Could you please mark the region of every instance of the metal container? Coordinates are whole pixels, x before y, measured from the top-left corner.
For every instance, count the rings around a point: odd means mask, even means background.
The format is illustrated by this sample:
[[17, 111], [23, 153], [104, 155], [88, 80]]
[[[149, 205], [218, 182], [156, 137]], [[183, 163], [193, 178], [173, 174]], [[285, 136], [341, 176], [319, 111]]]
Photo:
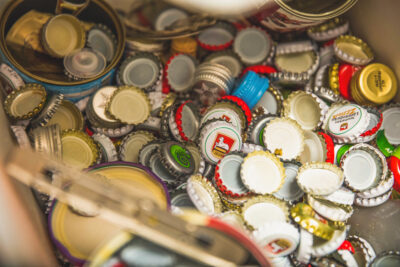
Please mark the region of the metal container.
[[[40, 83], [49, 91], [63, 93], [68, 100], [76, 101], [92, 93], [97, 89], [110, 83], [114, 77], [115, 69], [123, 54], [125, 43], [125, 30], [116, 13], [108, 4], [101, 0], [91, 0], [88, 6], [76, 16], [82, 21], [103, 24], [110, 28], [117, 38], [117, 50], [113, 59], [102, 73], [92, 78], [80, 81], [70, 81], [63, 73], [63, 69], [60, 70], [60, 61], [42, 53], [38, 53], [30, 50], [25, 54], [19, 50], [12, 49], [6, 42], [6, 37], [7, 33], [15, 22], [23, 15], [31, 10], [35, 10], [45, 17], [49, 14], [53, 14], [59, 2], [64, 3], [62, 0], [57, 1], [45, 0], [15, 0], [8, 3], [0, 16], [0, 59], [16, 70], [26, 83]], [[43, 66], [52, 66], [56, 71], [43, 71]], [[26, 42], [29, 43], [29, 31], [25, 37]]]

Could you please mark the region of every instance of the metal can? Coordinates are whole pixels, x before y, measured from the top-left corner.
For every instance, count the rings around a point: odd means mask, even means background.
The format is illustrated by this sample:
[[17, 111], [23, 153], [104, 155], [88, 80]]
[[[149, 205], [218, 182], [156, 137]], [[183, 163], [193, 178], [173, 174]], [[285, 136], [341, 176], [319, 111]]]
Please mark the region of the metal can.
[[[43, 15], [39, 24], [44, 22], [43, 17], [46, 17], [46, 13], [52, 12], [58, 5], [60, 1], [39, 0], [17, 0], [15, 1], [10, 1], [0, 16], [0, 60], [6, 63], [14, 69], [22, 78], [27, 83], [38, 83], [43, 85], [47, 91], [65, 94], [65, 98], [75, 102], [91, 94], [101, 87], [110, 84], [114, 77], [116, 67], [123, 54], [125, 43], [125, 30], [116, 13], [106, 2], [99, 0], [92, 0], [85, 10], [79, 15], [79, 19], [83, 21], [92, 21], [96, 23], [102, 23], [108, 27], [115, 33], [117, 41], [117, 50], [114, 57], [102, 73], [92, 78], [79, 81], [70, 81], [67, 77], [63, 78], [57, 78], [51, 73], [43, 74], [43, 70], [39, 66], [45, 64], [40, 64], [40, 61], [46, 58], [54, 63], [54, 59], [50, 59], [38, 51], [33, 47], [26, 47], [34, 50], [31, 54], [32, 57], [29, 62], [35, 62], [35, 64], [25, 65], [27, 64], [21, 64], [21, 60], [17, 60], [16, 54], [7, 43], [5, 37], [15, 22], [23, 15], [34, 8], [38, 13]], [[32, 31], [27, 31], [24, 41], [29, 45]], [[26, 67], [36, 65], [36, 70], [32, 71], [31, 67]]]

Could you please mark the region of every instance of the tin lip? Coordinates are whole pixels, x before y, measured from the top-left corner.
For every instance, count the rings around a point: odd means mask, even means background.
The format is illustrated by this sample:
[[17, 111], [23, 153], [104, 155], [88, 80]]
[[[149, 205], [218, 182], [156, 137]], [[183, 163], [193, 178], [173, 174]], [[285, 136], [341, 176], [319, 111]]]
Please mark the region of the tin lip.
[[287, 12], [291, 14], [302, 18], [311, 20], [316, 21], [318, 21], [322, 19], [330, 19], [334, 17], [338, 16], [342, 14], [348, 10], [356, 4], [357, 0], [348, 0], [342, 5], [334, 10], [320, 14], [315, 14], [307, 13], [296, 10], [295, 10], [288, 5], [286, 4], [284, 0], [275, 0], [274, 2], [281, 8]]
[[[104, 1], [96, 0], [92, 0], [91, 3], [93, 3], [109, 15], [109, 17], [115, 26], [118, 45], [117, 48], [117, 52], [114, 56], [114, 58], [111, 62], [102, 73], [92, 78], [79, 81], [70, 81], [66, 82], [49, 80], [49, 79], [41, 77], [31, 73], [23, 68], [12, 56], [5, 42], [5, 38], [0, 38], [0, 50], [13, 67], [17, 70], [17, 73], [22, 73], [27, 76], [40, 82], [45, 83], [51, 85], [55, 85], [68, 87], [85, 84], [95, 81], [108, 75], [109, 72], [115, 68], [122, 57], [124, 52], [126, 36], [126, 32], [125, 28], [114, 9], [110, 5]], [[13, 1], [10, 1], [4, 8], [2, 13], [0, 13], [0, 29], [1, 37], [5, 32], [5, 28], [6, 22], [10, 15], [12, 11], [16, 9], [16, 7], [24, 2], [23, 0], [17, 0]]]

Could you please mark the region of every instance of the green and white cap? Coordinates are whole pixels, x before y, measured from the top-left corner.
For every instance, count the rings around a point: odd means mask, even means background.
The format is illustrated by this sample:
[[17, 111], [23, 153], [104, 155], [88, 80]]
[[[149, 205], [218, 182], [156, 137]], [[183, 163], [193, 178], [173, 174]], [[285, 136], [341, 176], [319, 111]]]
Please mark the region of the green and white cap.
[[162, 163], [172, 175], [177, 176], [175, 177], [189, 176], [194, 173], [195, 168], [195, 164], [194, 159], [191, 153], [187, 150], [183, 144], [178, 142], [173, 141], [169, 141], [160, 145], [158, 149], [160, 153]]

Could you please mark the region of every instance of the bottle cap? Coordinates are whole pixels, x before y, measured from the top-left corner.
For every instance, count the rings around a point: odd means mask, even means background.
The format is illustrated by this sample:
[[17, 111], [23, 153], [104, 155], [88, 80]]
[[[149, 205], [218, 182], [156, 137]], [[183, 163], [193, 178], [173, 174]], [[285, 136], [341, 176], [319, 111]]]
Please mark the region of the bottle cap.
[[388, 105], [383, 108], [382, 114], [383, 118], [382, 125], [382, 129], [385, 130], [385, 135], [388, 140], [390, 144], [396, 145], [400, 145], [400, 127], [397, 123], [400, 119], [400, 106], [398, 105]]
[[250, 143], [243, 143], [241, 151], [242, 153], [246, 154], [256, 151], [263, 151], [266, 149], [262, 146]]
[[143, 165], [144, 166], [149, 166], [149, 161], [152, 155], [156, 153], [158, 148], [162, 142], [163, 141], [157, 140], [153, 140], [143, 145], [139, 152], [139, 163]]
[[299, 52], [276, 54], [274, 62], [276, 67], [279, 72], [286, 73], [291, 74], [289, 75], [307, 73], [305, 74], [311, 75], [315, 73], [319, 65], [320, 61], [319, 54], [312, 50], [310, 51]]
[[156, 31], [162, 31], [166, 30], [175, 23], [180, 20], [186, 19], [188, 16], [188, 14], [182, 10], [175, 8], [170, 8], [163, 10], [156, 18], [154, 23], [154, 27]]
[[282, 163], [277, 157], [270, 153], [265, 151], [257, 151], [250, 153], [245, 157], [240, 169], [240, 176], [244, 185], [251, 191], [258, 194], [271, 194], [278, 191], [282, 186], [284, 182], [285, 178], [285, 171]]
[[54, 94], [50, 96], [49, 96], [44, 107], [40, 113], [33, 119], [30, 121], [30, 125], [33, 129], [34, 128], [41, 126], [45, 126], [51, 119], [54, 115], [61, 104], [63, 99], [64, 99], [64, 95], [60, 94]]
[[97, 145], [92, 138], [85, 133], [81, 131], [75, 130], [64, 130], [61, 135], [62, 149], [62, 159], [65, 164], [79, 168], [84, 169], [96, 163], [99, 157], [99, 149]]
[[338, 259], [344, 266], [353, 267], [357, 267], [359, 266], [355, 258], [355, 255], [351, 254], [353, 253], [347, 250], [338, 250], [334, 253], [338, 253], [333, 255], [338, 258], [340, 259]]
[[378, 184], [373, 187], [362, 192], [357, 193], [357, 197], [366, 198], [372, 198], [377, 197], [384, 194], [390, 190], [393, 187], [394, 183], [394, 177], [393, 172], [389, 171], [388, 172], [386, 176], [384, 180], [383, 178]]
[[300, 236], [299, 231], [296, 227], [291, 224], [286, 222], [276, 221], [272, 221], [264, 224], [252, 233], [253, 236], [256, 241], [263, 249], [263, 250], [268, 257], [281, 257], [286, 256], [293, 252], [296, 248], [300, 240]]
[[89, 79], [97, 76], [101, 74], [104, 70], [106, 66], [106, 60], [104, 56], [99, 52], [90, 48], [83, 48], [81, 49], [72, 51], [65, 56], [63, 61], [65, 73], [70, 79], [74, 80], [78, 80]]
[[236, 32], [236, 28], [229, 22], [220, 21], [208, 28], [207, 28], [200, 32], [198, 36], [197, 40], [200, 46], [204, 49], [210, 51], [218, 51], [227, 49], [228, 47], [232, 45]]
[[205, 162], [201, 155], [201, 152], [199, 148], [196, 143], [188, 142], [185, 144], [186, 149], [190, 152], [193, 157], [194, 163], [195, 163], [194, 174], [200, 173], [198, 174], [203, 174], [205, 170]]
[[340, 93], [339, 88], [339, 63], [335, 63], [331, 65], [330, 64], [328, 72], [329, 82], [330, 89], [337, 95], [341, 94]]
[[145, 52], [136, 53], [136, 54], [125, 59], [122, 63], [118, 73], [119, 82], [123, 85], [129, 85], [134, 86], [147, 91], [153, 90], [161, 82], [162, 76], [162, 65], [160, 59], [155, 55], [151, 53]]
[[[314, 132], [310, 131], [304, 131], [304, 149], [300, 156], [299, 157], [299, 161], [303, 164], [307, 163], [308, 162], [325, 162], [326, 160], [327, 151], [325, 142], [322, 136]], [[332, 144], [332, 149], [333, 147], [333, 142]]]
[[280, 115], [283, 108], [283, 96], [280, 90], [274, 87], [270, 86], [257, 103], [253, 108], [253, 111], [257, 109], [262, 108], [266, 111], [267, 114]]
[[347, 231], [345, 230], [335, 230], [335, 231], [331, 239], [327, 241], [319, 238], [318, 237], [314, 237], [313, 245], [312, 250], [312, 255], [315, 257], [321, 257], [326, 256], [332, 253], [338, 249], [345, 240], [346, 238]]
[[[194, 141], [197, 137], [200, 124], [200, 116], [198, 106], [191, 101], [186, 101], [180, 105], [179, 105], [175, 113], [175, 118], [176, 128], [178, 131], [181, 138], [185, 141]], [[175, 129], [171, 129], [172, 132]]]
[[32, 148], [29, 138], [24, 126], [16, 125], [11, 125], [10, 127], [19, 146], [25, 148]]
[[6, 113], [11, 119], [18, 120], [25, 120], [30, 119], [37, 115], [43, 108], [45, 104], [47, 94], [45, 89], [42, 85], [38, 84], [31, 83], [21, 87], [11, 92], [6, 98], [4, 102], [4, 109]]
[[159, 115], [159, 117], [162, 117], [164, 112], [166, 109], [174, 104], [177, 98], [177, 95], [175, 93], [169, 92], [165, 97], [162, 103]]
[[384, 104], [388, 102], [393, 99], [397, 92], [397, 79], [392, 69], [385, 65], [380, 63], [374, 63], [370, 64], [357, 72], [352, 78], [351, 93], [356, 102], [360, 102], [361, 104], [378, 105]]
[[351, 85], [350, 87], [351, 80], [355, 73], [362, 69], [362, 67], [354, 65], [343, 63], [339, 65], [338, 74], [338, 85], [340, 93], [345, 99], [349, 100], [353, 100], [352, 96], [351, 95]]
[[201, 127], [200, 132], [199, 144], [203, 156], [206, 161], [212, 164], [215, 164], [228, 153], [231, 151], [239, 151], [242, 146], [242, 140], [241, 133], [230, 123], [225, 121], [219, 120], [211, 120], [205, 124]]
[[269, 222], [288, 222], [289, 218], [289, 212], [288, 207], [285, 201], [279, 200], [275, 197], [266, 195], [267, 196], [255, 196], [251, 198], [243, 205], [242, 212], [242, 216], [248, 228], [253, 229], [257, 229]]
[[370, 266], [370, 263], [375, 259], [376, 255], [375, 251], [370, 243], [364, 239], [358, 236], [354, 235], [350, 235], [347, 239], [350, 242], [354, 249], [354, 255], [356, 259], [360, 259], [368, 266]]
[[142, 148], [145, 145], [150, 142], [154, 140], [155, 138], [153, 134], [147, 131], [135, 131], [129, 134], [130, 135], [125, 136], [121, 143], [120, 148], [120, 156], [121, 160], [128, 162], [138, 163], [139, 161], [139, 152]]
[[220, 102], [227, 103], [231, 103], [240, 108], [241, 112], [243, 113], [241, 117], [242, 121], [243, 121], [244, 127], [251, 123], [252, 118], [252, 114], [250, 109], [246, 103], [240, 98], [232, 95], [225, 95], [227, 96], [222, 96], [219, 100]]
[[[385, 156], [377, 149], [370, 145], [361, 143], [353, 146], [343, 155], [340, 161], [340, 165], [343, 169], [346, 186], [357, 192], [363, 191], [371, 188], [377, 185], [381, 181], [385, 179], [388, 169]], [[353, 167], [357, 165], [357, 168]]]
[[290, 214], [294, 221], [300, 225], [304, 229], [311, 233], [315, 236], [322, 238], [326, 240], [331, 240], [335, 230], [334, 224], [322, 218], [316, 214], [312, 207], [304, 203], [299, 203], [294, 206], [290, 209]]
[[[338, 167], [332, 164], [324, 162], [314, 162], [310, 163], [307, 163], [300, 167], [297, 177], [297, 182], [300, 187], [307, 193], [314, 195], [327, 195], [332, 193], [339, 189], [343, 183], [344, 178], [343, 175], [343, 171]], [[323, 182], [321, 182], [321, 177], [323, 177]]]
[[343, 205], [353, 205], [356, 194], [354, 193], [350, 190], [343, 186], [342, 187], [332, 193], [328, 195], [319, 196], [319, 198], [321, 198], [329, 201], [335, 203]]
[[117, 41], [116, 37], [112, 32], [106, 25], [102, 24], [95, 24], [87, 33], [87, 46], [91, 48], [100, 52], [105, 58], [108, 63], [112, 61], [117, 50]]
[[187, 181], [187, 192], [193, 203], [200, 212], [211, 215], [218, 214], [222, 212], [223, 206], [220, 198], [215, 188], [207, 179], [200, 175], [192, 175]]
[[75, 130], [83, 130], [84, 123], [84, 119], [82, 114], [78, 108], [71, 102], [67, 100], [63, 99], [65, 100], [62, 100], [60, 105], [54, 114], [48, 122], [47, 125], [51, 125], [58, 124], [60, 125], [61, 131], [70, 129]]
[[375, 207], [380, 205], [384, 203], [389, 200], [390, 196], [391, 196], [392, 192], [390, 189], [389, 191], [379, 196], [371, 198], [364, 198], [356, 197], [355, 199], [355, 203], [357, 206], [364, 207]]
[[242, 230], [242, 231], [246, 232], [247, 230], [245, 226], [243, 218], [241, 217], [239, 212], [232, 210], [228, 211], [226, 211], [222, 213], [217, 215], [217, 218], [223, 221], [224, 222], [229, 224], [237, 228]]
[[194, 159], [191, 153], [187, 150], [183, 144], [173, 141], [169, 141], [162, 144], [158, 147], [160, 153], [161, 161], [165, 168], [173, 175], [177, 177], [181, 177], [186, 176], [186, 177], [194, 173], [195, 168], [195, 164]]
[[31, 131], [31, 134], [33, 142], [33, 146], [36, 151], [43, 153], [45, 153], [58, 159], [62, 159], [62, 153], [61, 132], [60, 128], [57, 124], [55, 125], [40, 127], [36, 128]]
[[102, 162], [110, 162], [117, 161], [118, 159], [118, 154], [116, 150], [116, 148], [114, 144], [109, 137], [105, 136], [106, 135], [96, 133], [92, 135], [92, 138], [96, 141], [99, 146], [102, 157]]
[[301, 154], [304, 149], [304, 132], [301, 128], [299, 124], [295, 121], [289, 118], [277, 118], [272, 120], [265, 126], [263, 134], [263, 141], [266, 148], [272, 153], [285, 160], [289, 160], [297, 158]]
[[335, 143], [347, 143], [355, 141], [361, 134], [367, 130], [370, 121], [370, 117], [369, 113], [365, 109], [360, 106], [353, 104], [348, 104], [341, 107], [335, 108], [333, 112], [328, 112], [327, 115], [329, 116], [327, 126], [327, 131], [332, 137]]
[[325, 144], [324, 149], [326, 153], [325, 158], [325, 162], [335, 164], [335, 157], [334, 144], [332, 138], [328, 135], [322, 132], [318, 132], [318, 135], [322, 137], [323, 143], [324, 144]]
[[400, 264], [400, 251], [384, 251], [377, 255], [376, 257], [370, 264], [371, 267], [392, 267], [399, 266]]
[[245, 129], [246, 125], [246, 120], [242, 111], [242, 110], [232, 103], [226, 102], [218, 102], [208, 108], [206, 112], [202, 117], [200, 125], [203, 125], [209, 121], [215, 119], [224, 120], [231, 123], [240, 134]]
[[224, 66], [229, 69], [233, 77], [235, 77], [235, 78], [239, 76], [242, 70], [242, 64], [237, 54], [231, 50], [225, 50], [223, 51], [215, 52], [211, 54], [204, 59], [204, 62], [209, 62], [219, 64]]
[[149, 100], [142, 90], [133, 86], [121, 86], [113, 93], [108, 102], [106, 107], [106, 111], [115, 119], [117, 119], [123, 123], [130, 124], [139, 124], [145, 121], [149, 117], [151, 109]]
[[243, 77], [238, 86], [233, 93], [233, 95], [240, 98], [247, 104], [250, 109], [252, 109], [262, 97], [267, 89], [269, 88], [269, 82], [268, 78], [263, 78], [258, 75], [252, 71], [248, 71], [244, 77]]
[[256, 116], [252, 121], [249, 126], [247, 130], [247, 137], [249, 141], [254, 143], [255, 144], [259, 145], [264, 146], [263, 137], [264, 128], [269, 122], [278, 117], [275, 115], [268, 114], [264, 115]]
[[335, 63], [336, 61], [335, 53], [333, 47], [333, 42], [332, 45], [329, 45], [320, 47], [319, 53], [320, 57], [320, 66], [329, 65]]
[[294, 201], [298, 200], [302, 197], [304, 193], [302, 189], [298, 186], [296, 179], [298, 172], [299, 167], [301, 166], [301, 162], [291, 161], [287, 161], [283, 163], [283, 164], [285, 171], [285, 180], [283, 186], [281, 187], [279, 191], [275, 192], [273, 195], [278, 198], [287, 201]]
[[300, 86], [305, 86], [309, 81], [311, 76], [307, 73], [305, 72], [301, 73], [283, 72], [277, 72], [275, 73], [271, 73], [269, 76], [274, 86], [286, 87], [293, 88], [297, 88]]
[[247, 65], [253, 65], [262, 63], [268, 56], [270, 51], [272, 47], [272, 41], [269, 35], [264, 31], [258, 28], [254, 27], [248, 27], [238, 32], [235, 38], [233, 45], [233, 49], [238, 55], [243, 63]]
[[241, 213], [243, 205], [252, 197], [252, 194], [241, 196], [243, 197], [237, 197], [235, 198], [225, 194], [219, 191], [216, 192], [218, 192], [222, 202], [224, 204], [225, 208], [229, 210], [230, 211], [236, 211], [240, 213]]
[[176, 108], [176, 103], [175, 105], [168, 107], [163, 113], [161, 119], [160, 128], [160, 132], [161, 136], [165, 139], [175, 139], [180, 140], [180, 136], [181, 135], [177, 134], [173, 136], [170, 130], [170, 126], [169, 125], [172, 120], [173, 123], [173, 119], [170, 117], [173, 117], [173, 112]]
[[[350, 218], [353, 213], [353, 209], [352, 206], [348, 205], [337, 204], [326, 200], [317, 198], [310, 195], [307, 195], [307, 201], [308, 203], [314, 210], [316, 212], [320, 215], [332, 221], [345, 221]], [[337, 245], [339, 246], [344, 240]]]
[[305, 130], [314, 130], [320, 126], [327, 111], [324, 107], [325, 105], [322, 100], [313, 94], [298, 90], [292, 93], [289, 96], [283, 103], [284, 109], [284, 116], [289, 117], [293, 119]]
[[295, 266], [297, 266], [302, 263], [304, 264], [308, 264], [311, 258], [312, 254], [313, 239], [313, 235], [309, 232], [306, 230], [302, 228], [300, 228], [300, 241], [298, 249], [295, 255], [293, 253], [291, 258], [293, 263], [294, 262], [299, 263]]
[[171, 189], [177, 187], [182, 181], [182, 180], [175, 176], [171, 174], [163, 164], [161, 161], [161, 157], [158, 152], [157, 150], [156, 153], [154, 153], [150, 156], [149, 163], [148, 167], [151, 169], [154, 174], [162, 180], [162, 182], [166, 184], [169, 189]]
[[126, 56], [130, 56], [135, 54], [138, 52], [146, 52], [153, 53], [158, 56], [161, 56], [164, 52], [166, 44], [167, 43], [161, 40], [156, 40], [145, 38], [136, 37], [134, 38], [131, 36], [127, 36], [125, 44], [126, 44], [125, 51]]
[[342, 145], [336, 145], [334, 146], [335, 152], [335, 164], [339, 164], [341, 160], [341, 159], [345, 152], [347, 152], [352, 145], [350, 144], [346, 144]]
[[383, 118], [382, 114], [376, 109], [371, 107], [366, 107], [368, 114], [369, 112], [370, 121], [369, 119], [369, 124], [365, 132], [364, 132], [357, 138], [357, 142], [362, 143], [367, 143], [375, 139], [376, 136], [378, 131], [381, 127]]
[[176, 38], [171, 41], [171, 54], [176, 54], [181, 53], [188, 54], [195, 58], [196, 58], [197, 47], [197, 43], [195, 39], [191, 37], [182, 37], [180, 38]]
[[168, 120], [164, 122], [167, 122], [168, 128], [169, 129], [168, 134], [169, 135], [174, 139], [180, 142], [182, 142], [184, 141], [181, 136], [179, 132], [178, 126], [176, 122], [176, 112], [178, 108], [180, 105], [180, 103], [176, 103], [172, 106], [171, 106], [167, 112], [169, 112], [168, 119]]
[[335, 54], [340, 60], [356, 65], [365, 65], [372, 61], [374, 57], [373, 53], [370, 47], [361, 39], [354, 36], [348, 35], [342, 35], [335, 39], [333, 46], [334, 48]]
[[41, 37], [42, 35], [42, 44], [47, 53], [54, 57], [61, 58], [67, 55], [73, 51], [78, 49], [82, 49], [85, 45], [86, 39], [86, 34], [82, 24], [75, 16], [68, 14], [61, 14], [52, 17], [43, 27]]
[[393, 153], [395, 148], [389, 142], [385, 134], [385, 130], [379, 130], [377, 133], [375, 143], [378, 148], [385, 156], [386, 157], [390, 157]]
[[327, 41], [335, 38], [341, 35], [344, 35], [349, 29], [349, 21], [341, 17], [337, 17], [320, 24], [312, 27], [307, 30], [307, 33], [309, 37], [316, 41]]
[[4, 63], [0, 63], [0, 85], [2, 85], [3, 92], [5, 96], [12, 92], [14, 90], [25, 85], [25, 83], [18, 73], [14, 70], [8, 65]]
[[195, 79], [195, 74], [197, 63], [195, 59], [187, 54], [176, 54], [170, 57], [168, 61], [165, 65], [165, 69], [164, 69], [166, 81], [173, 91], [177, 92], [185, 92], [189, 90], [193, 86]]
[[236, 152], [232, 152], [224, 156], [218, 163], [215, 169], [215, 182], [218, 188], [222, 193], [234, 198], [236, 197], [240, 197], [249, 193], [249, 191], [243, 183], [241, 179], [240, 172], [240, 168], [242, 164], [244, 156], [243, 154]]
[[118, 138], [123, 136], [127, 134], [133, 130], [134, 126], [132, 125], [124, 125], [122, 126], [114, 129], [110, 128], [104, 128], [92, 127], [93, 131], [97, 133], [100, 133], [112, 138]]

